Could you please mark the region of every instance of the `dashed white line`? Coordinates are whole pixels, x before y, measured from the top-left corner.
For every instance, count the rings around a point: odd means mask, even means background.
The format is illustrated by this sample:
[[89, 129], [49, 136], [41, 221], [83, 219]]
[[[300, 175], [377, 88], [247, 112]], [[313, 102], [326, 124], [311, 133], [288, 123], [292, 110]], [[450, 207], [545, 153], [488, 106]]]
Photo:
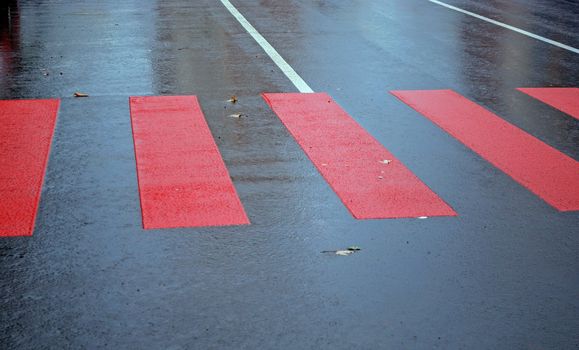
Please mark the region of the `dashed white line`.
[[505, 28], [527, 36], [558, 47], [575, 53], [579, 55], [579, 49], [573, 47], [532, 33], [518, 28], [483, 16], [477, 14], [445, 3], [437, 0], [428, 0], [430, 2], [447, 8], [476, 18]]
[[231, 3], [229, 0], [220, 0], [221, 2], [243, 27], [263, 49], [266, 53], [296, 87], [300, 93], [312, 93], [313, 91], [310, 87], [276, 50], [269, 43], [246, 19]]

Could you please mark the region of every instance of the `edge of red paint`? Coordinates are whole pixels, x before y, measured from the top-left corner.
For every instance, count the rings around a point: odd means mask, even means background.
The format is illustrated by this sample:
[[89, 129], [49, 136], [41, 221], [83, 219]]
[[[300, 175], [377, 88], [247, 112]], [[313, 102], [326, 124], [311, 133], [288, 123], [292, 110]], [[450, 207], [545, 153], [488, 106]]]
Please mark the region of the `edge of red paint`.
[[34, 99], [12, 100], [0, 100], [0, 102], [4, 101], [23, 102], [23, 103], [30, 102], [41, 102], [50, 103], [51, 105], [46, 108], [50, 108], [54, 116], [49, 126], [51, 131], [48, 143], [41, 163], [42, 171], [37, 192], [34, 199], [34, 209], [30, 220], [27, 224], [27, 231], [20, 233], [0, 233], [0, 238], [21, 237], [26, 237], [33, 236], [41, 197], [51, 151], [52, 144], [54, 139], [54, 134], [58, 117], [61, 101], [60, 99], [56, 98], [50, 99]]
[[579, 88], [573, 87], [540, 87], [530, 88], [517, 88], [518, 91], [525, 94], [566, 114], [574, 118], [579, 120]]
[[[342, 112], [354, 121], [361, 130], [365, 133], [367, 138], [382, 148], [386, 152], [390, 154], [389, 158], [399, 163], [401, 167], [408, 171], [408, 175], [414, 177], [417, 182], [426, 189], [439, 201], [444, 210], [434, 214], [430, 213], [423, 215], [426, 217], [458, 217], [457, 212], [432, 189], [417, 176], [398, 159], [387, 150], [383, 145], [344, 110], [338, 103], [333, 100], [329, 94], [323, 92], [313, 93], [272, 93], [264, 92], [260, 94], [273, 111], [277, 116], [272, 100], [268, 95], [293, 95], [297, 96], [310, 95], [318, 95], [323, 96], [324, 100], [334, 103]], [[324, 175], [325, 169], [321, 168], [317, 163], [303, 147], [298, 141], [298, 144], [305, 154], [335, 193], [353, 217], [359, 220], [405, 219], [415, 219], [423, 216], [413, 215], [398, 215], [369, 217], [369, 216], [358, 215], [349, 205], [344, 197], [340, 193], [340, 189], [335, 187], [335, 185]], [[297, 142], [294, 134], [287, 126], [283, 119], [278, 117], [287, 130]]]
[[[562, 188], [560, 183], [552, 182], [546, 185], [541, 174], [536, 174], [552, 169], [557, 165], [558, 171], [547, 175], [556, 175], [559, 179], [572, 184], [579, 172], [574, 172], [574, 168], [579, 170], [577, 161], [514, 125], [501, 118], [492, 112], [451, 89], [442, 89], [438, 90], [394, 90], [390, 93], [430, 121], [478, 155], [555, 209], [562, 212], [579, 211], [579, 195], [574, 196], [579, 193], [579, 180], [570, 190], [568, 187]], [[489, 148], [487, 143], [482, 148], [473, 144], [473, 133], [467, 136], [469, 129], [466, 133], [448, 127], [442, 118], [432, 117], [433, 112], [422, 106], [418, 106], [407, 94], [446, 94], [450, 93], [457, 98], [470, 104], [471, 112], [481, 112], [486, 115], [478, 120], [479, 124], [484, 119], [486, 124], [482, 128], [494, 128], [502, 133], [502, 144], [507, 140], [516, 139], [518, 143], [524, 143], [526, 147], [521, 147], [527, 154], [526, 158], [506, 157], [510, 159], [506, 162], [504, 157], [497, 157], [498, 151]], [[522, 171], [521, 161], [527, 162], [531, 168], [535, 165], [541, 167], [534, 172]], [[546, 158], [550, 158], [551, 167], [545, 168], [540, 166]], [[536, 154], [544, 154], [542, 159], [532, 159]], [[479, 126], [475, 134], [482, 132]], [[529, 153], [528, 148], [532, 148], [534, 153]], [[550, 186], [560, 186], [553, 190]], [[478, 141], [482, 140], [479, 134]], [[510, 133], [506, 138], [505, 133]], [[521, 174], [525, 174], [524, 178]]]
[[[131, 118], [131, 124], [133, 144], [133, 148], [135, 157], [137, 181], [139, 190], [139, 204], [141, 211], [142, 225], [145, 230], [162, 229], [185, 228], [221, 227], [245, 225], [251, 224], [250, 220], [246, 213], [242, 202], [233, 183], [230, 178], [228, 170], [206, 121], [205, 117], [202, 112], [201, 106], [196, 95], [170, 95], [156, 96], [152, 96], [129, 96], [129, 107]], [[134, 122], [132, 117], [133, 113], [133, 102], [138, 99], [147, 98], [178, 98], [180, 97], [191, 98], [197, 105], [202, 114], [201, 116], [202, 122], [207, 129], [211, 137], [210, 141], [217, 152], [219, 156], [215, 160], [224, 168], [227, 173], [227, 177], [231, 183], [232, 188], [241, 216], [237, 222], [225, 223], [215, 223], [200, 225], [162, 225], [146, 224], [145, 219], [145, 212], [143, 209], [143, 200], [141, 190], [142, 180], [139, 174], [139, 157], [137, 153], [137, 148], [135, 136]]]

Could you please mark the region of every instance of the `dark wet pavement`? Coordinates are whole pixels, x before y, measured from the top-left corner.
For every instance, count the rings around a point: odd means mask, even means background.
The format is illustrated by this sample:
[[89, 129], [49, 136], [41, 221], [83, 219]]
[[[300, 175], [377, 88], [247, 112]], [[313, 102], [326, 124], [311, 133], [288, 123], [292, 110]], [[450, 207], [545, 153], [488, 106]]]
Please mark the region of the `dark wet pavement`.
[[[0, 99], [60, 97], [62, 102], [33, 238], [0, 239], [0, 348], [11, 349], [355, 349], [579, 349], [579, 214], [558, 212], [387, 92], [396, 89], [453, 89], [573, 158], [579, 159], [579, 121], [514, 90], [518, 87], [578, 86], [579, 55], [423, 1], [232, 1], [314, 90], [328, 92], [343, 108], [459, 213], [459, 217], [360, 221], [353, 218], [259, 95], [263, 92], [296, 92], [295, 87], [218, 1], [11, 1], [1, 6], [0, 57]], [[196, 94], [252, 225], [222, 228], [142, 230], [128, 103], [128, 95]], [[573, 1], [495, 1], [483, 3], [464, 0], [449, 3], [578, 48], [579, 8]], [[358, 245], [364, 250], [350, 257], [337, 257], [319, 251]], [[90, 98], [72, 99], [74, 91], [88, 92]], [[234, 106], [225, 101], [234, 93], [240, 100]], [[248, 118], [227, 118], [233, 112], [248, 114]]]

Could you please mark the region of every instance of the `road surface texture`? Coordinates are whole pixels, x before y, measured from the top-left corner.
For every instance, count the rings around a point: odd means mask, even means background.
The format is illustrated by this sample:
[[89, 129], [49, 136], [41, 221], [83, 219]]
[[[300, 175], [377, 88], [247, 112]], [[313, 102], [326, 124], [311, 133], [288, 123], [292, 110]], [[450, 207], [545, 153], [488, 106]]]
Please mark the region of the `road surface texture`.
[[[451, 208], [457, 216], [360, 220], [354, 217], [328, 179], [304, 150], [261, 93], [297, 93], [298, 88], [220, 0], [10, 1], [2, 2], [0, 36], [0, 100], [60, 98], [60, 106], [32, 236], [0, 237], [0, 349], [579, 349], [579, 216], [577, 209], [560, 211], [505, 171], [389, 92], [395, 90], [433, 90], [450, 89], [553, 148], [573, 166], [579, 158], [579, 120], [516, 89], [527, 87], [579, 87], [579, 66], [579, 6], [576, 1], [520, 0], [447, 0], [447, 4], [568, 46], [564, 48], [428, 0], [361, 1], [357, 0], [230, 0], [232, 4], [313, 91], [323, 92]], [[196, 95], [250, 225], [143, 229], [135, 152], [129, 96]], [[346, 256], [320, 252], [350, 247], [361, 246], [360, 252]], [[560, 192], [577, 190], [578, 183], [552, 183]], [[165, 145], [185, 142], [165, 133]], [[538, 163], [549, 169], [552, 160], [540, 156]], [[73, 97], [74, 92], [88, 93], [89, 97]], [[237, 103], [226, 101], [235, 94]]]

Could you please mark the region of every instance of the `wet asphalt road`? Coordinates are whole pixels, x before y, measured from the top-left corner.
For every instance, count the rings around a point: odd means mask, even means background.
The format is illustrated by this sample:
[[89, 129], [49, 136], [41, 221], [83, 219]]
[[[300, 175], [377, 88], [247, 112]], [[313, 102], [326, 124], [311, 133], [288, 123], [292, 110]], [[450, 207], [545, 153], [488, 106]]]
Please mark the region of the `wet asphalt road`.
[[[459, 217], [360, 221], [353, 218], [259, 95], [263, 92], [296, 92], [292, 84], [218, 0], [94, 1], [4, 1], [0, 35], [0, 99], [63, 98], [33, 237], [0, 239], [0, 349], [579, 349], [579, 213], [557, 211], [387, 92], [396, 89], [453, 89], [570, 156], [579, 160], [579, 121], [514, 90], [518, 87], [578, 86], [579, 55], [421, 0], [370, 1], [240, 0], [231, 1], [315, 91], [327, 92], [378, 140], [459, 213]], [[128, 95], [196, 94], [252, 224], [240, 227], [156, 230], [142, 230], [128, 103]], [[576, 1], [517, 0], [475, 1], [448, 0], [451, 4], [578, 48], [579, 6]], [[348, 257], [331, 256], [319, 251], [361, 245], [362, 252]], [[75, 90], [90, 93], [90, 98], [72, 99]], [[235, 111], [249, 115], [243, 119], [226, 118]], [[240, 100], [235, 106], [225, 102], [234, 93]]]

